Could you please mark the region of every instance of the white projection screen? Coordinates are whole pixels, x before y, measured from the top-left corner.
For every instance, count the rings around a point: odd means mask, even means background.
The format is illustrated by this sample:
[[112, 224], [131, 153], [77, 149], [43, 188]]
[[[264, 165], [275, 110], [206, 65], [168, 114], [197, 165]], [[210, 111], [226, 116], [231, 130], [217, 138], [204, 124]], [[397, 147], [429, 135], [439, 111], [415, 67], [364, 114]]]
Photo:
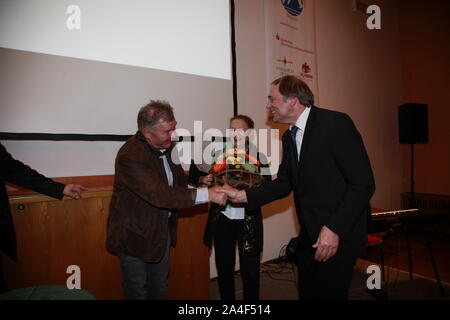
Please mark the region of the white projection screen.
[[212, 128], [225, 129], [233, 112], [233, 89], [231, 77], [230, 0], [126, 0], [0, 0], [0, 132], [17, 133], [113, 134], [122, 135], [135, 134], [137, 111], [151, 99], [168, 100], [174, 108], [179, 127], [193, 132], [194, 120], [203, 120], [203, 129]]

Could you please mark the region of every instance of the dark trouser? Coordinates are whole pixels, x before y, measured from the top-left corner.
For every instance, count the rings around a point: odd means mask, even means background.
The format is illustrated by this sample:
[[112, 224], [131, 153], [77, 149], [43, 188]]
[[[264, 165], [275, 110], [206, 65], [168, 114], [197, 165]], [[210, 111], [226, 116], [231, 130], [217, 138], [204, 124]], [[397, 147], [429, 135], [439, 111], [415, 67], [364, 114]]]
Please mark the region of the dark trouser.
[[4, 275], [2, 261], [1, 253], [0, 256], [0, 293], [1, 293], [5, 292], [6, 288]]
[[301, 241], [297, 253], [298, 262], [299, 298], [302, 300], [323, 299], [330, 300], [344, 300], [348, 299], [348, 291], [351, 283], [353, 268], [356, 262], [356, 258], [347, 258], [336, 256], [325, 262], [319, 262], [314, 259], [315, 249], [311, 248], [312, 244], [306, 241]]
[[236, 243], [238, 244], [240, 264], [240, 270], [243, 282], [243, 296], [244, 300], [259, 300], [260, 264], [260, 253], [250, 254], [244, 254], [243, 245], [244, 220], [231, 220], [222, 214], [216, 228], [214, 239], [215, 251], [215, 259], [218, 275], [220, 296], [224, 300], [235, 300], [235, 282], [234, 278], [235, 256]]
[[119, 255], [123, 279], [123, 284], [125, 299], [130, 300], [168, 300], [168, 287], [167, 283], [169, 271], [170, 238], [167, 244], [166, 251], [160, 262], [156, 263], [149, 263], [145, 262], [140, 259], [122, 254]]

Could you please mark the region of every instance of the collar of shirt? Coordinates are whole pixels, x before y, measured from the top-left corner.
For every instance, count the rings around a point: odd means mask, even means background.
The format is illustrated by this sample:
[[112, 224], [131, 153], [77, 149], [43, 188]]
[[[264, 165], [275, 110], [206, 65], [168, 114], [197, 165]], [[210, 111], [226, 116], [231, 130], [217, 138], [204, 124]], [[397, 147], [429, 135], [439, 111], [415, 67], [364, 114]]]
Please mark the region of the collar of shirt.
[[[297, 120], [295, 124], [295, 126], [297, 126], [303, 133], [305, 130], [305, 129], [307, 121], [311, 108], [312, 107], [306, 107]], [[292, 125], [291, 125], [289, 129], [293, 128], [292, 127]]]
[[[167, 154], [168, 153], [174, 148], [174, 145], [167, 149], [159, 149], [154, 147], [149, 143], [148, 142], [140, 131], [137, 131], [136, 135], [138, 140], [139, 140], [145, 143], [148, 147], [150, 151], [154, 154], [158, 156]], [[161, 151], [162, 150], [164, 151]]]

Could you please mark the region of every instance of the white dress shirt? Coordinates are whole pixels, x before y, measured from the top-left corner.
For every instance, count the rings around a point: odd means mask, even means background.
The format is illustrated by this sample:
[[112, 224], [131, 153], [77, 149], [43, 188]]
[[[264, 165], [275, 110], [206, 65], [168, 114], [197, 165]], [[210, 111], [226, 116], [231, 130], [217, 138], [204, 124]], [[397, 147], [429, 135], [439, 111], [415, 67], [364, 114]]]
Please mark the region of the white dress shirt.
[[221, 213], [225, 215], [227, 217], [232, 220], [241, 220], [245, 218], [245, 208], [236, 208], [232, 206], [232, 205], [228, 203], [224, 211], [221, 211]]
[[[205, 203], [209, 201], [208, 196], [208, 189], [206, 188], [198, 188], [195, 201], [195, 205]], [[173, 174], [170, 168], [167, 158], [165, 154], [164, 154], [159, 157], [163, 160], [163, 162], [165, 171], [168, 183], [169, 186], [173, 186]], [[161, 153], [165, 152], [165, 149], [160, 149]], [[171, 212], [169, 212], [169, 217], [171, 216]]]
[[[295, 124], [299, 129], [297, 132], [296, 137], [298, 159], [299, 161], [301, 149], [303, 139], [303, 135], [305, 130], [311, 107], [306, 107], [304, 111], [302, 113], [297, 120]], [[290, 126], [289, 130], [291, 130], [292, 126]]]

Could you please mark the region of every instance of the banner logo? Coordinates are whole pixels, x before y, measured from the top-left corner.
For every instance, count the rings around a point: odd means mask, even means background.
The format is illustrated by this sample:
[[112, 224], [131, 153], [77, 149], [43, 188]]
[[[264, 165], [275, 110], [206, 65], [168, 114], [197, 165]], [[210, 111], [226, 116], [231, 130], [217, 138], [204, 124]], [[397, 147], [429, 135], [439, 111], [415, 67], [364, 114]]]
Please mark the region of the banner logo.
[[304, 79], [308, 80], [312, 80], [313, 78], [312, 71], [310, 65], [306, 62], [302, 64], [301, 69], [300, 76]]
[[297, 16], [303, 11], [304, 7], [304, 0], [281, 0], [281, 2], [283, 6], [288, 13], [293, 16]]
[[294, 62], [289, 60], [288, 61], [285, 55], [283, 59], [276, 59], [276, 61], [285, 64], [283, 65], [290, 64], [294, 64]]
[[302, 66], [302, 73], [305, 74], [311, 73], [311, 69], [309, 65], [305, 62]]

